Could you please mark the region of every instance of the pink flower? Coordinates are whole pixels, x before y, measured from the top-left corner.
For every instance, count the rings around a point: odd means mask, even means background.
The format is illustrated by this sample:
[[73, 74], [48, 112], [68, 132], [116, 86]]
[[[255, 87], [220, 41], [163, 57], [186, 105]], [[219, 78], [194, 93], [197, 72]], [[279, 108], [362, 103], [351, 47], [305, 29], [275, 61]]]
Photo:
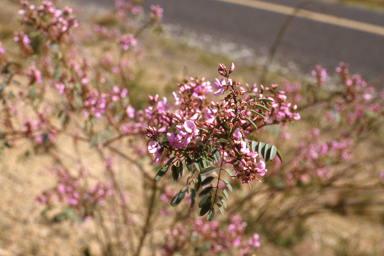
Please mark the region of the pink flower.
[[327, 73], [324, 67], [323, 69], [322, 66], [318, 65], [316, 65], [314, 69], [311, 72], [312, 77], [316, 78], [319, 85], [325, 82], [326, 77], [327, 75]]
[[155, 157], [153, 164], [156, 164], [160, 159], [162, 151], [160, 144], [156, 141], [150, 141], [148, 145], [148, 149], [149, 153], [153, 154]]
[[128, 116], [128, 117], [133, 118], [134, 118], [135, 114], [135, 109], [130, 105], [126, 108], [126, 112]]
[[196, 129], [196, 126], [194, 122], [190, 120], [186, 120], [188, 121], [185, 121], [184, 125], [184, 129], [189, 133], [193, 133]]
[[264, 161], [260, 160], [257, 165], [258, 170], [258, 174], [261, 176], [264, 176], [267, 171], [267, 169], [265, 169], [266, 165]]
[[128, 34], [126, 35], [122, 35], [119, 39], [118, 37], [117, 42], [123, 50], [128, 50], [130, 46], [136, 46], [137, 43], [136, 40], [132, 34]]
[[0, 55], [6, 54], [5, 53], [5, 51], [3, 47], [2, 48], [2, 44], [0, 41]]
[[180, 148], [182, 146], [181, 139], [180, 137], [174, 137], [176, 136], [172, 133], [167, 133], [167, 138], [170, 146], [177, 147], [175, 148]]
[[225, 79], [223, 78], [220, 80], [219, 81], [216, 77], [215, 79], [212, 85], [213, 85], [213, 87], [218, 91], [214, 92], [214, 95], [217, 96], [223, 94], [225, 90], [226, 84]]
[[235, 67], [234, 63], [231, 63], [230, 69], [229, 73], [232, 73], [234, 71]]
[[207, 124], [210, 124], [214, 122], [215, 118], [216, 117], [212, 115], [212, 111], [209, 109], [207, 109], [205, 113], [206, 120], [205, 120]]
[[158, 5], [151, 5], [151, 16], [152, 18], [157, 20], [158, 19], [162, 18], [163, 14], [163, 9]]
[[242, 134], [241, 133], [240, 128], [237, 128], [233, 133], [233, 137], [237, 139], [238, 140], [240, 140], [242, 138]]

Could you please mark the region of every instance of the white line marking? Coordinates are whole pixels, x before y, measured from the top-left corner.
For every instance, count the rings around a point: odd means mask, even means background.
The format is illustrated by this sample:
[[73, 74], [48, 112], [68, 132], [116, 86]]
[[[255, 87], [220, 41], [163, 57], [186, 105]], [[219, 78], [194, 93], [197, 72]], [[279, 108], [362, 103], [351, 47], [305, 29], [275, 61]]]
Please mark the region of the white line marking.
[[[384, 36], [384, 27], [354, 20], [342, 18], [335, 16], [309, 11], [303, 10], [299, 10], [296, 16], [298, 17], [316, 21], [324, 23], [347, 28], [366, 32], [382, 36]], [[216, 0], [219, 1], [224, 2], [241, 5], [264, 10], [287, 15], [292, 15], [296, 9], [294, 7], [290, 7], [278, 4], [269, 3], [261, 1], [255, 0]]]

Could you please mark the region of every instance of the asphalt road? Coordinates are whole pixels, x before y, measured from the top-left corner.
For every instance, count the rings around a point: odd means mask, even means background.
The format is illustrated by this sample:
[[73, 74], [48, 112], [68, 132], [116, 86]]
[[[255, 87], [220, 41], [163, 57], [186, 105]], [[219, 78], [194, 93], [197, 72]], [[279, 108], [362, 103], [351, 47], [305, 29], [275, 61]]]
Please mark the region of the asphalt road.
[[[288, 62], [294, 62], [302, 73], [309, 73], [315, 64], [319, 64], [327, 68], [331, 74], [340, 61], [349, 63], [351, 72], [356, 72], [361, 74], [365, 80], [371, 81], [384, 76], [384, 36], [376, 34], [311, 20], [309, 19], [296, 17], [292, 21], [283, 38], [276, 52], [275, 60], [282, 66], [288, 66]], [[205, 42], [207, 48], [225, 41], [229, 41], [253, 50], [254, 54], [251, 58], [260, 58], [265, 57], [277, 34], [288, 15], [246, 6], [214, 0], [144, 0], [144, 6], [148, 11], [150, 4], [157, 4], [164, 8], [163, 24], [176, 24], [181, 30], [200, 35], [210, 35], [211, 41]], [[315, 2], [304, 9], [316, 12], [372, 24], [384, 27], [384, 14], [365, 10], [337, 5]], [[297, 0], [265, 0], [265, 2], [294, 7], [303, 1]], [[112, 6], [114, 1], [92, 0], [107, 6]], [[384, 80], [377, 85], [384, 88]], [[231, 52], [223, 52], [230, 56]]]

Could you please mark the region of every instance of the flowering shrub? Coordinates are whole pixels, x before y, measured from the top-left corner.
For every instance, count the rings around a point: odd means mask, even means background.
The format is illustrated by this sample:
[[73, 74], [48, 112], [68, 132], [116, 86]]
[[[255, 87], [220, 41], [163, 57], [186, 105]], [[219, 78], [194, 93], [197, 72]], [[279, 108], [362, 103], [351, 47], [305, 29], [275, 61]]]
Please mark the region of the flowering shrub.
[[[188, 190], [191, 194], [191, 208], [196, 200], [196, 194], [202, 185], [203, 189], [198, 195], [202, 199], [199, 204], [199, 214], [203, 215], [208, 212], [208, 219], [212, 220], [215, 214], [214, 205], [224, 214], [225, 201], [224, 197], [228, 199], [228, 191], [224, 188], [219, 189], [220, 180], [224, 182], [228, 189], [232, 191], [230, 183], [220, 175], [225, 170], [231, 176], [238, 178], [243, 183], [249, 184], [259, 176], [264, 176], [267, 171], [265, 162], [274, 158], [276, 154], [281, 158], [280, 154], [274, 146], [260, 142], [248, 140], [246, 136], [264, 126], [301, 119], [299, 115], [293, 111], [297, 108], [286, 102], [285, 92], [277, 90], [277, 85], [270, 87], [244, 86], [230, 78], [230, 74], [235, 70], [233, 62], [229, 70], [221, 63], [218, 72], [223, 78], [214, 80], [212, 84], [204, 79], [190, 79], [179, 85], [179, 93], [173, 93], [177, 110], [173, 112], [169, 111], [166, 98], [158, 102], [158, 96], [150, 97], [151, 106], [146, 112], [148, 116], [149, 126], [147, 130], [147, 135], [150, 139], [147, 150], [156, 157], [153, 163], [158, 163], [163, 156], [165, 165], [159, 170], [156, 176], [156, 180], [161, 179], [171, 167], [173, 179], [176, 181], [182, 177], [184, 163], [190, 174], [187, 185], [177, 193], [170, 205], [174, 206], [180, 203]], [[226, 95], [223, 100], [208, 103], [207, 97], [214, 89], [218, 90], [213, 93], [214, 96]], [[217, 178], [216, 186], [209, 185]], [[210, 174], [218, 172], [216, 177]], [[226, 165], [230, 166], [230, 169], [225, 169]]]
[[190, 239], [194, 247], [194, 252], [200, 254], [205, 252], [214, 253], [233, 252], [233, 250], [237, 250], [237, 255], [250, 255], [260, 246], [259, 235], [255, 234], [248, 239], [244, 241], [244, 230], [248, 223], [242, 221], [242, 218], [238, 215], [232, 215], [230, 218], [230, 223], [225, 230], [220, 228], [216, 221], [209, 223], [199, 219], [193, 222], [189, 231], [181, 224], [168, 232], [166, 245], [162, 249], [162, 255], [171, 255], [178, 251], [180, 252], [187, 253], [185, 246], [190, 243]]

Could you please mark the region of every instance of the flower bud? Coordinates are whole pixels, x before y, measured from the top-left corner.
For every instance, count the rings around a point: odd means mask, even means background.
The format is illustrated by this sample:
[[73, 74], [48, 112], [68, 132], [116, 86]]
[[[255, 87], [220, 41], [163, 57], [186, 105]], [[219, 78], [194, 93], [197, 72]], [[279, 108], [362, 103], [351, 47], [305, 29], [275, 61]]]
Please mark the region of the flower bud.
[[229, 74], [230, 74], [234, 71], [235, 67], [234, 63], [231, 63], [230, 70], [229, 69]]

